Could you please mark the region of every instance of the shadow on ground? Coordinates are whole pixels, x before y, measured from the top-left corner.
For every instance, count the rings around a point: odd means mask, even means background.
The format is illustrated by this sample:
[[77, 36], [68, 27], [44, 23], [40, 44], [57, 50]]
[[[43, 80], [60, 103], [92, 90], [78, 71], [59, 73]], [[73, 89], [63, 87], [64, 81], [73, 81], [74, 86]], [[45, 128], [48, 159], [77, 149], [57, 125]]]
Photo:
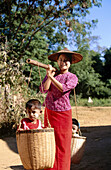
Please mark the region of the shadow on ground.
[[15, 135], [14, 137], [6, 137], [1, 139], [3, 140], [8, 144], [6, 145], [10, 148], [9, 149], [16, 153], [18, 153], [16, 139]]
[[11, 166], [9, 167], [13, 170], [24, 170], [23, 166]]

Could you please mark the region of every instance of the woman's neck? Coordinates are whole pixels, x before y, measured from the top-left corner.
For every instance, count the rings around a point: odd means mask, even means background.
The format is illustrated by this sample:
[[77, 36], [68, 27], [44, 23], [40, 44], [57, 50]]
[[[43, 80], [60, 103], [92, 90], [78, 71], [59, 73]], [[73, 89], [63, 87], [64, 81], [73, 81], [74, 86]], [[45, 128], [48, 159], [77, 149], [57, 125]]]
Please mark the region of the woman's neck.
[[60, 74], [63, 74], [68, 72], [68, 70], [60, 70]]

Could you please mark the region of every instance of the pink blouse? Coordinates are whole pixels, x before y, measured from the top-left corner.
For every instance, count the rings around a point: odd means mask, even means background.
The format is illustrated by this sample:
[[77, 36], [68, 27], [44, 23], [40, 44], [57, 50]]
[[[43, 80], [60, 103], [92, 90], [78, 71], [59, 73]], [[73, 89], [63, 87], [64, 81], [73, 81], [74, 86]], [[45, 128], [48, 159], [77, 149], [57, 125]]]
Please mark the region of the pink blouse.
[[[63, 92], [62, 92], [55, 87], [53, 83], [51, 83], [51, 85], [48, 91], [45, 91], [44, 89], [44, 85], [42, 89], [41, 85], [40, 87], [40, 91], [43, 93], [47, 93], [47, 95], [45, 101], [45, 105], [49, 110], [58, 111], [63, 111], [70, 110], [71, 108], [69, 97], [69, 95], [72, 89], [74, 89], [76, 87], [78, 80], [77, 76], [75, 74], [68, 72], [66, 73], [57, 75], [56, 77], [55, 75], [55, 79], [59, 81], [63, 86]], [[42, 83], [43, 86], [43, 83], [47, 80], [47, 76], [46, 75]], [[43, 89], [43, 92], [42, 90]]]

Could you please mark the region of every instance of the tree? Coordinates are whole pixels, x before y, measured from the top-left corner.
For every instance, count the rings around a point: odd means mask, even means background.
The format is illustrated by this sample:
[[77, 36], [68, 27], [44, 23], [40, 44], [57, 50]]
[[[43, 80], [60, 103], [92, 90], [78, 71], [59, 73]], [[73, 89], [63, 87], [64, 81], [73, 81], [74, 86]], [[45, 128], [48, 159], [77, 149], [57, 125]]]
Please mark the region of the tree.
[[[8, 50], [6, 51], [8, 56], [8, 61], [13, 59], [16, 63], [18, 60], [19, 64], [22, 58], [24, 63], [26, 59], [30, 57], [33, 59], [36, 59], [45, 63], [48, 63], [46, 56], [51, 53], [61, 49], [67, 42], [67, 39], [71, 43], [73, 40], [79, 49], [83, 43], [87, 45], [88, 39], [86, 38], [88, 33], [90, 33], [90, 29], [96, 24], [97, 20], [92, 20], [91, 22], [87, 22], [82, 19], [88, 14], [90, 8], [94, 6], [101, 6], [101, 0], [92, 1], [86, 0], [88, 1], [80, 0], [64, 0], [66, 1], [58, 0], [49, 1], [39, 0], [40, 1], [32, 0], [22, 0], [24, 1], [16, 0], [12, 0], [8, 1], [2, 0], [0, 1], [1, 11], [0, 9], [1, 14], [1, 18], [0, 22], [1, 26], [0, 32], [2, 37], [3, 36], [7, 37], [8, 45]], [[33, 67], [32, 74], [32, 87], [35, 88], [38, 86], [38, 73], [36, 74], [37, 68]], [[25, 65], [24, 69], [26, 70], [24, 72], [27, 77], [29, 77], [30, 70], [30, 66]], [[45, 74], [43, 70], [42, 78]]]
[[[101, 87], [102, 93], [104, 90], [106, 95], [104, 96], [111, 96], [111, 91], [110, 93], [111, 89], [111, 72], [110, 74], [111, 70], [110, 66], [111, 64], [111, 48], [108, 49], [104, 50], [103, 53], [104, 51], [104, 56], [102, 55], [101, 57], [101, 54], [93, 51], [91, 52], [92, 54], [92, 60], [93, 62], [92, 67], [94, 68], [95, 72], [100, 74], [101, 77], [99, 78], [103, 81], [104, 85], [104, 89], [103, 91]], [[100, 89], [99, 90], [100, 92]]]
[[103, 66], [104, 68], [104, 61], [100, 58], [102, 58], [101, 54], [93, 51], [91, 51], [91, 55], [93, 63], [92, 66], [94, 68], [95, 72], [100, 74], [101, 76], [101, 80], [103, 80], [104, 71]]
[[[88, 0], [87, 1], [81, 0], [74, 0], [64, 1], [60, 0], [50, 1], [38, 0], [40, 1], [31, 0], [17, 1], [10, 0], [9, 4], [8, 1], [3, 0], [0, 2], [1, 8], [1, 32], [7, 36], [9, 42], [10, 40], [11, 54], [14, 50], [14, 55], [19, 55], [18, 59], [20, 59], [28, 48], [30, 44], [33, 39], [35, 34], [42, 30], [42, 33], [45, 38], [49, 40], [51, 39], [51, 35], [54, 39], [52, 41], [53, 45], [57, 43], [62, 44], [63, 44], [64, 40], [66, 43], [67, 38], [66, 33], [74, 31], [74, 36], [78, 44], [81, 36], [82, 35], [83, 37], [87, 30], [91, 28], [93, 22], [93, 26], [95, 24], [95, 20], [92, 21], [92, 23], [84, 22], [81, 23], [81, 18], [84, 18], [89, 11], [89, 10], [93, 5], [98, 6], [102, 5], [100, 4], [101, 0], [94, 1], [92, 2]], [[71, 37], [73, 36], [69, 34], [70, 38]]]
[[107, 49], [105, 51], [104, 60], [105, 58], [104, 65], [104, 81], [108, 81], [106, 80], [111, 79], [111, 48]]
[[78, 79], [78, 84], [76, 88], [76, 93], [82, 97], [86, 98], [90, 96], [92, 97], [103, 98], [105, 97], [106, 98], [110, 96], [111, 94], [110, 90], [101, 79], [102, 79], [100, 74], [97, 72], [95, 72], [95, 70], [93, 66], [94, 62], [91, 57], [92, 56], [97, 53], [93, 52], [95, 51], [91, 51], [84, 48], [84, 51], [81, 47], [81, 51], [78, 51], [83, 54], [83, 59], [80, 63], [74, 64], [71, 67], [71, 72], [75, 73], [77, 75]]

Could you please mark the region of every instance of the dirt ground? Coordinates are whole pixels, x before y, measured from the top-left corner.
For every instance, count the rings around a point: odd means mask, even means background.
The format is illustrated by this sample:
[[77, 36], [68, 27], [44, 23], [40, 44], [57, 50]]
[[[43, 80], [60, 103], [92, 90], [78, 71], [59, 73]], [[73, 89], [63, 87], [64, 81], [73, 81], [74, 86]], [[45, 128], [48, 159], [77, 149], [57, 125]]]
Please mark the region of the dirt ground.
[[[76, 107], [73, 107], [73, 117], [78, 118], [81, 127], [82, 135], [87, 137], [87, 142], [86, 142], [84, 154], [80, 164], [71, 164], [71, 170], [111, 170], [111, 107], [78, 107], [77, 110], [77, 114], [75, 114]], [[0, 170], [24, 170], [18, 152], [17, 153], [16, 138], [14, 137], [9, 137], [1, 139], [0, 140]]]

